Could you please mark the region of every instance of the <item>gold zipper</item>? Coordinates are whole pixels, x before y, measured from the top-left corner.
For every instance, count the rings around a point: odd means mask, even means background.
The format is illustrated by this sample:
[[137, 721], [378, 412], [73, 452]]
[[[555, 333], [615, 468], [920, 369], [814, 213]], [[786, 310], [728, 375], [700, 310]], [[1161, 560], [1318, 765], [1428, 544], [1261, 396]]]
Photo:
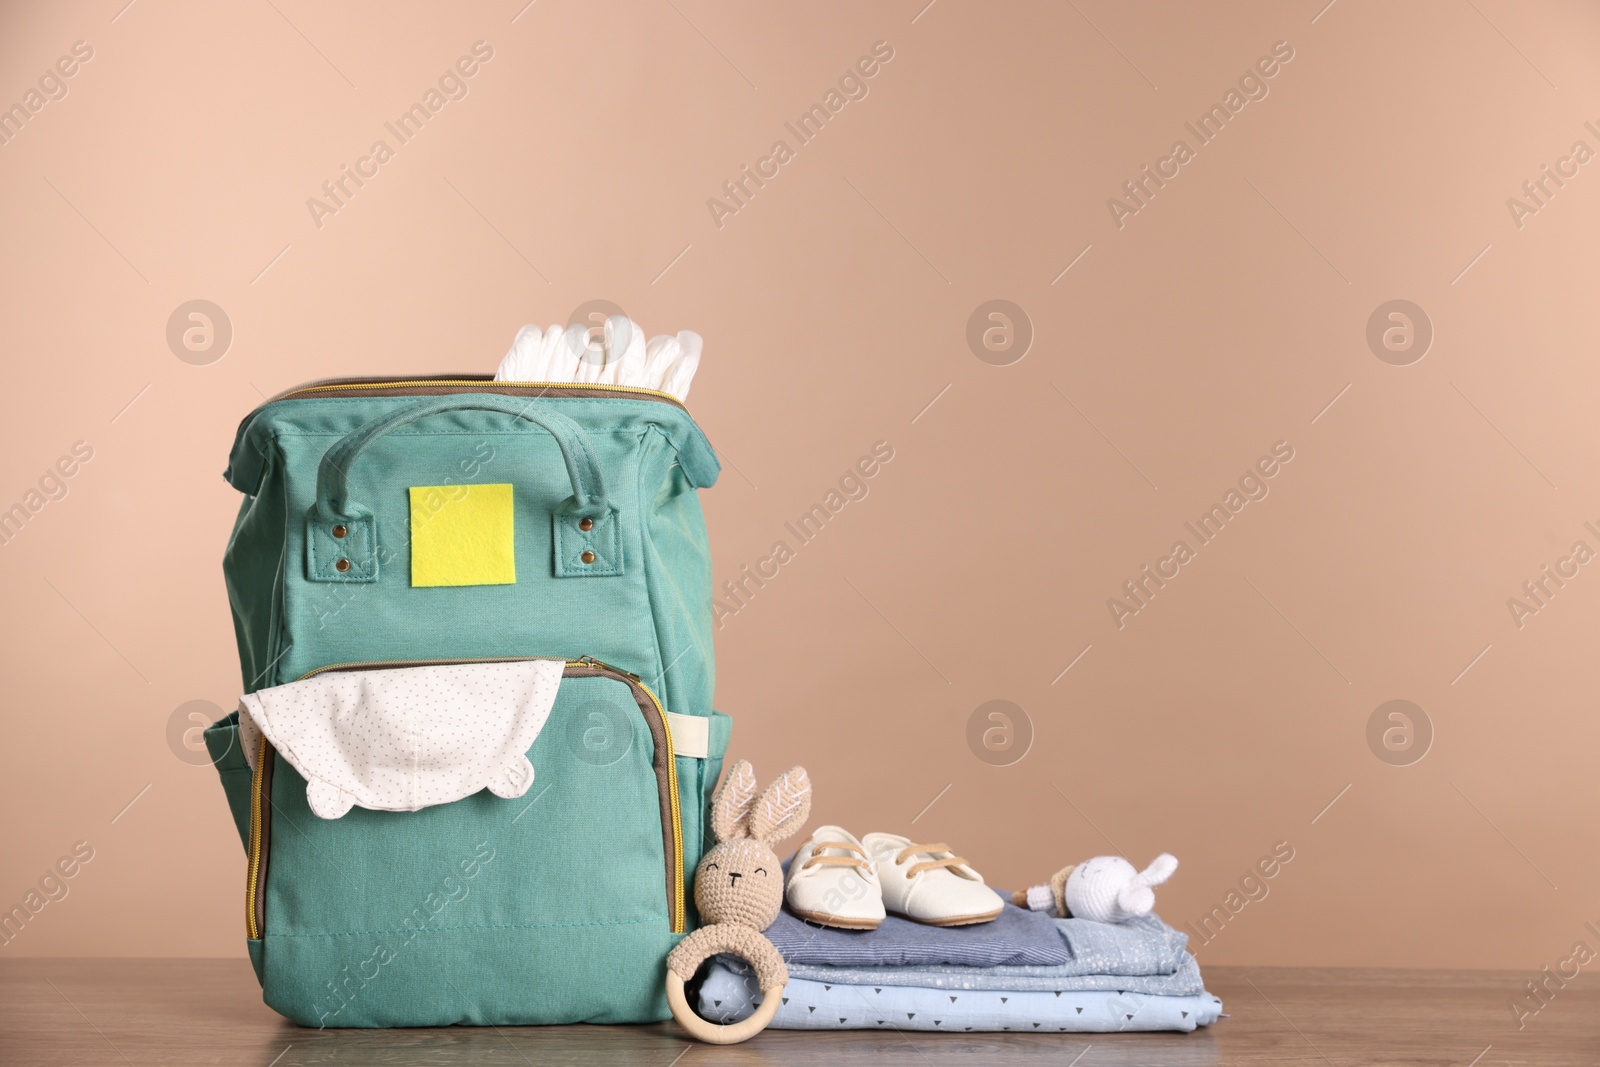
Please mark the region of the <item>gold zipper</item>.
[[602, 383], [568, 382], [524, 382], [500, 381], [489, 377], [451, 376], [414, 379], [360, 379], [319, 381], [292, 388], [271, 398], [268, 403], [291, 399], [303, 399], [313, 394], [355, 390], [386, 390], [412, 388], [439, 388], [478, 389], [485, 392], [497, 392], [505, 390], [582, 391], [631, 395], [665, 401], [687, 411], [682, 399], [666, 392], [639, 387]]
[[[638, 692], [642, 692], [656, 711], [663, 733], [673, 855], [671, 872], [673, 909], [669, 922], [671, 933], [686, 932], [686, 894], [683, 832], [675, 749], [668, 714], [655, 693], [635, 674], [585, 655], [575, 660], [564, 660], [564, 670], [576, 669], [593, 671], [598, 675], [613, 675]], [[265, 831], [264, 804], [270, 804], [270, 798], [263, 798], [264, 770], [271, 758], [266, 740], [263, 736], [252, 783], [249, 858], [247, 882], [247, 935], [253, 940], [262, 936], [258, 915], [263, 835]], [[304, 673], [297, 681], [332, 671], [371, 669], [400, 669], [417, 666], [508, 662], [541, 657], [484, 657], [448, 659], [421, 659], [398, 661], [362, 661], [332, 664]]]
[[253, 941], [261, 937], [260, 926], [257, 920], [257, 903], [261, 866], [263, 822], [262, 816], [263, 794], [267, 756], [267, 742], [264, 736], [260, 740], [252, 781], [250, 804], [250, 833], [249, 838], [246, 907], [246, 919], [247, 937]]

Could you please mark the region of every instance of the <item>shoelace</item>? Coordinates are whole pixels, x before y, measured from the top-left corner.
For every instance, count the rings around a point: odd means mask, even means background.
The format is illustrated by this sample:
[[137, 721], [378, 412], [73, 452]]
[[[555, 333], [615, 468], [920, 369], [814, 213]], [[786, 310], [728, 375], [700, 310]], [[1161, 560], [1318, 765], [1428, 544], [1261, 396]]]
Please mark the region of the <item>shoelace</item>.
[[[850, 867], [865, 875], [873, 874], [867, 854], [859, 845], [848, 842], [817, 842], [812, 855], [802, 864], [801, 869], [806, 870], [813, 866], [837, 866]], [[822, 855], [824, 850], [844, 850], [854, 855]]]
[[933, 858], [921, 861], [911, 866], [907, 872], [907, 877], [911, 878], [925, 871], [938, 868], [947, 868], [966, 865], [966, 861], [961, 857], [954, 854], [946, 843], [911, 843], [894, 857], [894, 862], [897, 867], [916, 854], [927, 854], [943, 852], [951, 854], [943, 858]]

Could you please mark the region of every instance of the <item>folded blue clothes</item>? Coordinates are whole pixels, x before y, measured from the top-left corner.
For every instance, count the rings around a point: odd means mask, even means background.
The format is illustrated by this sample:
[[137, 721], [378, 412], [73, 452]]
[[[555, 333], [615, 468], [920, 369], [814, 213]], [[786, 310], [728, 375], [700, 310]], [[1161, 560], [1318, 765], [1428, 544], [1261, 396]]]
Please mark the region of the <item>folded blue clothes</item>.
[[1185, 953], [1176, 971], [1169, 974], [1129, 975], [1079, 973], [1075, 966], [1023, 966], [969, 967], [945, 965], [918, 967], [836, 967], [791, 963], [788, 968], [792, 978], [837, 985], [918, 987], [955, 992], [966, 990], [1065, 992], [1101, 991], [1124, 992], [1158, 996], [1199, 995], [1204, 989], [1199, 969], [1193, 957]]
[[[1153, 996], [1127, 991], [989, 991], [951, 993], [946, 990], [893, 985], [832, 985], [791, 976], [772, 1026], [779, 1029], [881, 1029], [956, 1032], [1048, 1032], [1192, 1031], [1221, 1017], [1222, 1001], [1203, 990], [1188, 996]], [[719, 957], [713, 963], [699, 990], [699, 1014], [716, 1023], [734, 1022], [749, 1015], [762, 998], [751, 973], [741, 962]]]
[[[1115, 925], [1080, 919], [1046, 920], [1048, 932], [1043, 939], [1030, 933], [1031, 941], [1055, 942], [1065, 954], [1065, 962], [1049, 964], [1004, 963], [988, 965], [939, 962], [865, 966], [843, 957], [816, 962], [824, 953], [807, 951], [805, 959], [788, 959], [792, 976], [829, 984], [912, 986], [948, 990], [1118, 991], [1167, 996], [1199, 995], [1204, 990], [1198, 966], [1186, 949], [1188, 936], [1171, 928], [1153, 914]], [[902, 949], [897, 956], [927, 959], [949, 954], [942, 952], [915, 952]], [[935, 936], [916, 940], [925, 947], [944, 943]], [[864, 944], [872, 934], [857, 934]], [[940, 928], [923, 928], [937, 936]], [[858, 949], [856, 958], [868, 955]]]
[[1174, 973], [1187, 957], [1187, 935], [1168, 926], [1153, 912], [1121, 923], [1106, 923], [1083, 919], [1052, 920], [1059, 934], [1067, 945], [1071, 956], [1069, 967], [1073, 973], [1089, 975], [1153, 975]]
[[875, 931], [852, 931], [827, 928], [805, 922], [784, 910], [765, 934], [789, 963], [871, 967], [891, 966], [955, 965], [978, 967], [1001, 965], [1060, 965], [1073, 963], [1073, 952], [1056, 928], [1056, 921], [1044, 913], [1025, 910], [1006, 903], [999, 917], [990, 923], [940, 928], [889, 915]]

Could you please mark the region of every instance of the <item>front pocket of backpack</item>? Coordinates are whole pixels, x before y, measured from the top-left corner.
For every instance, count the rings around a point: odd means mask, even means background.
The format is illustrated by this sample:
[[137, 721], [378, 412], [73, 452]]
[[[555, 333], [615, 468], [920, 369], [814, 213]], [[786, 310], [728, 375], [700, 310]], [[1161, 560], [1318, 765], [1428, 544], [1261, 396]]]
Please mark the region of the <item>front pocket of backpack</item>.
[[[357, 806], [338, 819], [319, 819], [308, 807], [305, 778], [267, 743], [257, 755], [252, 794], [247, 928], [261, 943], [271, 1003], [303, 1022], [316, 1000], [341, 1006], [332, 1025], [351, 1025], [341, 1008], [381, 973], [400, 973], [393, 961], [429, 959], [428, 971], [460, 990], [504, 965], [501, 954], [542, 929], [551, 945], [576, 937], [596, 945], [620, 945], [635, 928], [643, 943], [667, 945], [685, 928], [683, 833], [670, 719], [647, 686], [626, 672], [589, 660], [568, 660], [551, 714], [527, 755], [536, 773], [523, 796], [508, 798], [483, 790], [452, 802], [410, 811], [376, 811]], [[391, 982], [366, 999], [373, 1010], [408, 984]], [[445, 942], [452, 947], [441, 963], [419, 946]], [[355, 1025], [392, 1025], [395, 1020], [378, 1013]], [[593, 1018], [576, 1005], [560, 1017]], [[373, 664], [373, 670], [419, 664]], [[292, 960], [293, 975], [279, 965]], [[499, 1018], [518, 1018], [509, 1008]]]
[[[631, 674], [585, 657], [567, 662], [549, 719], [528, 753], [535, 777], [522, 797], [503, 798], [486, 791], [420, 811], [372, 811], [357, 807], [338, 819], [320, 819], [308, 810], [305, 779], [264, 741], [258, 751], [251, 783], [250, 842], [246, 880], [246, 932], [253, 940], [277, 930], [278, 898], [291, 905], [292, 928], [337, 928], [332, 914], [318, 922], [308, 894], [287, 885], [277, 894], [278, 880], [289, 877], [285, 849], [294, 848], [296, 862], [322, 860], [325, 867], [350, 867], [387, 852], [384, 843], [403, 840], [430, 850], [430, 841], [458, 841], [479, 831], [503, 833], [532, 864], [566, 876], [535, 881], [570, 884], [587, 904], [576, 909], [559, 901], [541, 901], [521, 916], [513, 904], [492, 917], [504, 921], [582, 921], [598, 912], [637, 912], [637, 901], [648, 898], [674, 934], [685, 930], [685, 873], [683, 869], [683, 825], [669, 716], [649, 688]], [[606, 908], [613, 886], [588, 884], [570, 858], [615, 855], [654, 856], [653, 891], [645, 892], [631, 873], [622, 879], [630, 905]], [[354, 929], [382, 926], [381, 914], [349, 915], [350, 901], [330, 901]], [[418, 662], [372, 662], [368, 664], [339, 664], [319, 672], [419, 667]], [[463, 865], [435, 855], [434, 867], [457, 869]], [[351, 876], [363, 881], [380, 872], [363, 868]], [[410, 859], [397, 855], [396, 864], [411, 865]]]

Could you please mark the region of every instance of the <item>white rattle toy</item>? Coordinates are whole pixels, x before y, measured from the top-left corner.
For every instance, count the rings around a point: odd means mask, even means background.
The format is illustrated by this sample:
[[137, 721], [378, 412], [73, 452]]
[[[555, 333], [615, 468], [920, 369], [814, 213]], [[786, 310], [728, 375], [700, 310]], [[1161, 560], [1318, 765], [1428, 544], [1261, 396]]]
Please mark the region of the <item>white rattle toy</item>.
[[1114, 856], [1097, 857], [1063, 868], [1052, 877], [1048, 885], [1035, 886], [1013, 894], [1013, 904], [1032, 910], [1049, 912], [1060, 918], [1079, 918], [1111, 923], [1121, 923], [1150, 913], [1154, 906], [1154, 886], [1165, 883], [1178, 867], [1178, 861], [1173, 855], [1162, 853], [1144, 871], [1137, 871], [1127, 859]]

